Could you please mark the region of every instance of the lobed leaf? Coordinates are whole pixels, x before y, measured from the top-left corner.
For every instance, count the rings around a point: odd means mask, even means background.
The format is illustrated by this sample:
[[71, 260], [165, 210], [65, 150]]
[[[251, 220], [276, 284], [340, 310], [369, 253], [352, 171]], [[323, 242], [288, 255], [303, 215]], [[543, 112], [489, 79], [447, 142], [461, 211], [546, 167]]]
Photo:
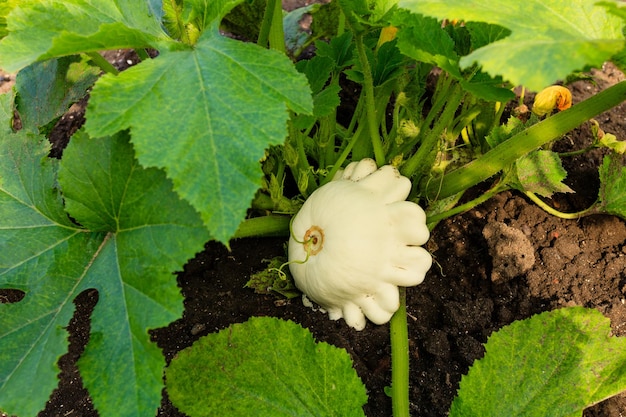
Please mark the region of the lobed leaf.
[[11, 11], [7, 19], [8, 36], [0, 41], [0, 68], [9, 71], [16, 71], [34, 62], [67, 55], [110, 49], [152, 47], [171, 41], [162, 30], [160, 17], [155, 9], [152, 1], [140, 0], [68, 0], [63, 2], [52, 0], [24, 0]]
[[118, 76], [107, 75], [101, 78], [93, 89], [86, 116], [86, 129], [93, 136], [104, 136], [129, 127], [138, 159], [143, 166], [162, 167], [173, 181], [175, 190], [201, 213], [204, 223], [216, 239], [226, 243], [243, 219], [255, 193], [260, 186], [262, 174], [259, 162], [268, 146], [282, 144], [286, 136], [287, 107], [296, 112], [311, 113], [312, 101], [306, 77], [298, 72], [288, 59], [280, 53], [222, 37], [215, 26], [200, 38], [194, 49], [179, 51], [164, 51], [159, 57], [142, 63], [123, 72]]
[[610, 321], [596, 310], [579, 307], [572, 307], [539, 314], [525, 320], [517, 321], [491, 335], [485, 346], [486, 350], [484, 358], [475, 362], [467, 375], [462, 378], [458, 395], [453, 402], [450, 413], [450, 417], [463, 416], [580, 416], [584, 408], [599, 402], [626, 389], [626, 338], [611, 337]]
[[344, 350], [322, 342], [316, 343], [309, 331], [292, 322], [268, 317], [254, 317], [245, 323], [233, 325], [219, 332], [202, 337], [191, 346], [179, 352], [167, 368], [166, 375], [168, 395], [175, 406], [190, 416], [226, 415], [293, 416], [364, 416], [362, 406], [368, 401], [365, 388], [353, 368], [349, 355]]
[[[92, 315], [90, 340], [78, 364], [82, 377], [100, 415], [139, 416], [154, 414], [160, 402], [164, 359], [159, 349], [151, 343], [147, 330], [167, 324], [182, 314], [182, 299], [172, 273], [197, 251], [209, 237], [196, 213], [171, 190], [171, 184], [160, 170], [141, 168], [135, 159], [126, 134], [94, 140], [81, 133], [74, 136], [64, 155], [57, 181], [58, 161], [47, 158], [48, 144], [39, 137], [23, 134], [3, 135], [0, 146], [0, 289], [18, 289], [26, 294], [18, 303], [0, 305], [0, 407], [6, 412], [25, 416], [34, 415], [43, 407], [57, 383], [57, 360], [68, 348], [66, 327], [74, 311], [73, 299], [84, 290], [96, 289], [100, 297]], [[65, 212], [57, 184], [62, 186], [68, 211], [74, 219], [92, 231], [76, 225]]]
[[401, 0], [399, 6], [414, 12], [434, 17], [491, 23], [510, 29], [511, 35], [480, 48], [461, 58], [460, 65], [467, 68], [477, 61], [492, 76], [501, 75], [515, 85], [523, 85], [532, 90], [538, 91], [575, 71], [590, 66], [598, 66], [624, 48], [623, 21], [618, 17], [609, 13], [605, 8], [585, 0], [557, 0], [550, 2], [535, 0], [516, 2], [504, 0]]

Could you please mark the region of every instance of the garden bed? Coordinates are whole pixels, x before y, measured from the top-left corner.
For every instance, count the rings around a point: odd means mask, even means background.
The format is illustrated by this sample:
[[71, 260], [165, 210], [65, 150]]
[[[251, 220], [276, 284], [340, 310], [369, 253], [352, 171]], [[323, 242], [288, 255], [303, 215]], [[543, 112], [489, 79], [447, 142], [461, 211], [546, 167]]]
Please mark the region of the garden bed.
[[[571, 305], [580, 305], [597, 309], [611, 319], [613, 333], [618, 336], [626, 335], [626, 223], [616, 217], [602, 215], [573, 220], [564, 220], [551, 216], [516, 193], [506, 192], [467, 213], [443, 221], [435, 229], [427, 246], [436, 261], [423, 284], [407, 291], [411, 364], [411, 414], [422, 416], [445, 416], [456, 391], [461, 377], [484, 352], [482, 345], [492, 332], [512, 322], [540, 312]], [[202, 336], [255, 316], [274, 316], [295, 321], [312, 331], [316, 338], [346, 349], [352, 357], [356, 370], [368, 389], [369, 400], [364, 410], [369, 417], [390, 415], [391, 403], [383, 388], [390, 384], [390, 360], [389, 327], [370, 324], [359, 333], [341, 321], [329, 321], [326, 315], [304, 307], [299, 298], [288, 300], [257, 294], [244, 286], [251, 274], [263, 268], [265, 259], [284, 254], [284, 238], [233, 240], [231, 252], [217, 243], [209, 243], [205, 250], [188, 263], [177, 278], [186, 302], [183, 317], [164, 328], [153, 330], [152, 337], [168, 360]], [[97, 299], [97, 291], [82, 293], [76, 303], [78, 308], [70, 327], [70, 352], [59, 361], [62, 371], [60, 384], [40, 416], [97, 416], [78, 374], [76, 363], [89, 335], [89, 314]], [[598, 153], [565, 160], [569, 175], [566, 182], [577, 194], [559, 196], [551, 203], [563, 211], [576, 211], [591, 205], [597, 194], [597, 166], [602, 156]], [[575, 103], [624, 76], [610, 67], [594, 73], [594, 81], [577, 82], [573, 87]], [[597, 118], [602, 128], [622, 139], [626, 136], [626, 108], [623, 104]], [[626, 414], [626, 396], [621, 395], [586, 410], [585, 416], [617, 417]], [[588, 129], [582, 127], [555, 144], [555, 150], [564, 151], [583, 147], [592, 141]], [[160, 416], [180, 416], [164, 395]], [[520, 274], [495, 273], [503, 262], [510, 262], [504, 269], [519, 268]], [[499, 232], [487, 239], [482, 232], [495, 226]], [[505, 226], [517, 231], [503, 240]], [[516, 253], [518, 257], [499, 259], [506, 253]], [[496, 252], [497, 242], [507, 244]]]

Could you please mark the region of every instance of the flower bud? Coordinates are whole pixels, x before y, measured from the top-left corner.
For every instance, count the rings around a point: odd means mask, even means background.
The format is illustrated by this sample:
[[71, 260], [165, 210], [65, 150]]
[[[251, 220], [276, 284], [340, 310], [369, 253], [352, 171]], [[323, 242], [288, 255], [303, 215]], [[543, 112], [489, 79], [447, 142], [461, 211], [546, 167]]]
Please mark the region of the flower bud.
[[559, 110], [564, 110], [570, 108], [572, 104], [572, 94], [567, 88], [560, 86], [550, 86], [538, 93], [535, 97], [532, 112], [538, 116], [543, 116], [552, 112], [556, 108]]

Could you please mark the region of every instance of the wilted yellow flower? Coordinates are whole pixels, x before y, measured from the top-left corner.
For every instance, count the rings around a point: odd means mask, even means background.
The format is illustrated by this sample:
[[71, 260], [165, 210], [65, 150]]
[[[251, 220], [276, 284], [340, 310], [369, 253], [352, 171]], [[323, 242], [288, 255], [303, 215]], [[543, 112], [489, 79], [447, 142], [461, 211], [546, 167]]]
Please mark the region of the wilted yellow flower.
[[381, 31], [378, 42], [377, 46], [377, 50], [383, 44], [390, 41], [395, 40], [398, 29], [399, 28], [392, 26], [387, 26], [389, 27], [384, 27]]
[[567, 88], [560, 86], [550, 86], [538, 93], [535, 98], [532, 110], [533, 113], [539, 116], [543, 116], [552, 112], [556, 108], [559, 110], [564, 110], [570, 108], [572, 104], [572, 94]]

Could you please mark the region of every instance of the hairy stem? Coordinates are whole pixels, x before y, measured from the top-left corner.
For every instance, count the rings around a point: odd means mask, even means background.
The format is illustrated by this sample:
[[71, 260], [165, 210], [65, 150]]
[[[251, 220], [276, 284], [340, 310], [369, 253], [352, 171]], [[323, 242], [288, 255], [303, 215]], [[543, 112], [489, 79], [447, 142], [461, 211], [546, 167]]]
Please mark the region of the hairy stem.
[[363, 41], [363, 36], [360, 34], [355, 37], [356, 48], [364, 79], [363, 84], [363, 88], [365, 92], [365, 101], [367, 124], [369, 133], [372, 143], [375, 159], [378, 166], [385, 165], [385, 154], [381, 140], [379, 130], [375, 99], [373, 78], [370, 65], [368, 60]]
[[[432, 121], [434, 125], [425, 134], [421, 142], [417, 151], [405, 163], [401, 168], [402, 175], [413, 178], [416, 174], [426, 172], [430, 169], [432, 162], [431, 158], [440, 139], [447, 129], [452, 129], [452, 124], [455, 115], [464, 93], [460, 85], [450, 80], [449, 83], [443, 84], [442, 89], [447, 93], [436, 100], [423, 125], [427, 129]], [[427, 169], [423, 168], [427, 165]]]
[[391, 393], [393, 417], [409, 417], [409, 360], [408, 329], [406, 309], [406, 289], [400, 286], [400, 306], [391, 319], [390, 323], [392, 371]]

